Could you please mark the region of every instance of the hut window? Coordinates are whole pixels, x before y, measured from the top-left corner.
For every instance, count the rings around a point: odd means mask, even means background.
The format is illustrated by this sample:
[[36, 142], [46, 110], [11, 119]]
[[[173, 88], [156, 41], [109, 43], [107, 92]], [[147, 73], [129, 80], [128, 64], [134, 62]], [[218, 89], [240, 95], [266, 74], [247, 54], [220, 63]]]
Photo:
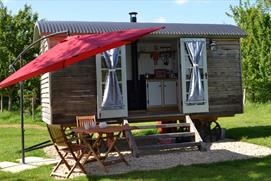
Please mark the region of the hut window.
[[203, 53], [204, 41], [186, 41], [185, 44], [186, 49], [189, 56], [189, 59], [192, 66], [192, 70], [190, 72], [189, 91], [187, 99], [188, 104], [189, 103], [193, 103], [197, 102], [204, 101], [204, 92], [202, 82], [202, 78], [200, 68], [201, 63], [202, 65], [203, 59]]
[[119, 84], [118, 76], [119, 72], [118, 70], [120, 69], [119, 66], [121, 62], [120, 57], [121, 57], [120, 50], [121, 49], [117, 48], [103, 52], [102, 57], [102, 64], [105, 69], [106, 69], [105, 84], [103, 92], [103, 98], [101, 106], [102, 110], [119, 109], [123, 107], [123, 100], [121, 92], [121, 88]]

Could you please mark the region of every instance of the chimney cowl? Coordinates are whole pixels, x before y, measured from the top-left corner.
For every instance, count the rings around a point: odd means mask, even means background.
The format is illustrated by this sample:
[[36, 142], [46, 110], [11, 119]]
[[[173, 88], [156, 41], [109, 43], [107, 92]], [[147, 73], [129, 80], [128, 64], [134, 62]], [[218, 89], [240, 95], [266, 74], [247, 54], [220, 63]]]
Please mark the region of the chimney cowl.
[[130, 17], [130, 22], [137, 22], [137, 17], [135, 16], [139, 13], [135, 12], [131, 12], [129, 13]]

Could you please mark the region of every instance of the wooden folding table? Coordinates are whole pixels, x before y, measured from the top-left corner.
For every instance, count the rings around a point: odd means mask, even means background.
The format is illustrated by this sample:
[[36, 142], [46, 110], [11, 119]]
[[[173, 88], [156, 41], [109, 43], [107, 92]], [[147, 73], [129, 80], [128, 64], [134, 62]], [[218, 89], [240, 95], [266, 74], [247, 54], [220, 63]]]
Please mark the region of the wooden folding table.
[[[120, 158], [120, 160], [129, 165], [122, 154], [119, 150], [116, 145], [117, 140], [118, 142], [119, 136], [121, 134], [115, 135], [114, 134], [114, 133], [125, 132], [125, 136], [126, 135], [131, 131], [131, 127], [128, 125], [110, 126], [110, 125], [104, 128], [100, 128], [99, 126], [93, 127], [95, 128], [86, 129], [82, 127], [73, 128], [72, 131], [79, 134], [82, 140], [88, 147], [91, 151], [91, 153], [97, 161], [100, 167], [106, 172], [108, 171], [105, 167], [106, 163], [105, 160], [108, 156], [110, 152], [115, 151], [117, 152]], [[95, 148], [98, 145], [102, 142], [104, 138], [110, 143], [104, 157], [102, 159], [100, 156], [97, 152]], [[93, 134], [98, 132], [98, 136], [99, 135], [94, 143], [95, 144], [91, 144], [85, 140], [84, 136], [81, 135], [88, 134]], [[105, 137], [102, 136], [105, 135]]]

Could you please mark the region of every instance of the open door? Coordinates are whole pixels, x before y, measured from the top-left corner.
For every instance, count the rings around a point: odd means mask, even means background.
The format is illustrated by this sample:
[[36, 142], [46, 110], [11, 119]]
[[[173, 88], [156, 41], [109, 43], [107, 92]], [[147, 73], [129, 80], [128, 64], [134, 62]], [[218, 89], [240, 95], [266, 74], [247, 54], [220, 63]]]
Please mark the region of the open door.
[[96, 64], [97, 86], [97, 115], [99, 119], [110, 118], [119, 118], [128, 116], [127, 101], [126, 73], [126, 53], [125, 46], [120, 47], [112, 49], [102, 53], [96, 55]]
[[200, 38], [183, 38], [180, 40], [181, 56], [181, 65], [182, 79], [181, 77], [182, 83], [182, 95], [183, 109], [183, 113], [192, 113], [209, 112], [208, 93], [208, 79], [207, 68], [206, 45], [206, 39]]

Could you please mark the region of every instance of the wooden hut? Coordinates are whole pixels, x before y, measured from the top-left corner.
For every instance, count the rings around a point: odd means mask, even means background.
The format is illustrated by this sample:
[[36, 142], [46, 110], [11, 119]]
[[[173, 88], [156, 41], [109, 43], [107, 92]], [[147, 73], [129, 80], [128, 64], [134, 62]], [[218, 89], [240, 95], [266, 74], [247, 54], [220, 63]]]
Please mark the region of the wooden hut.
[[[42, 120], [50, 124], [63, 123], [74, 123], [76, 115], [85, 115], [96, 114], [99, 119], [111, 120], [126, 119], [130, 121], [171, 120], [183, 119], [185, 115], [190, 115], [193, 120], [204, 120], [211, 121], [223, 116], [231, 116], [243, 112], [242, 70], [241, 63], [240, 38], [247, 35], [238, 26], [222, 24], [194, 24], [160, 23], [116, 22], [87, 22], [65, 21], [47, 21], [43, 20], [36, 23], [34, 35], [34, 40], [51, 33], [67, 30], [73, 35], [78, 34], [86, 34], [107, 32], [126, 29], [165, 26], [165, 29], [155, 32], [140, 39], [135, 43], [118, 48], [118, 62], [114, 69], [117, 79], [121, 102], [121, 106], [106, 108], [102, 106], [105, 96], [106, 80], [110, 71], [106, 65], [104, 55], [100, 54], [95, 57], [90, 57], [86, 60], [59, 71], [44, 74], [41, 78], [41, 92]], [[66, 37], [62, 35], [47, 39], [40, 44], [41, 53], [52, 47]]]

